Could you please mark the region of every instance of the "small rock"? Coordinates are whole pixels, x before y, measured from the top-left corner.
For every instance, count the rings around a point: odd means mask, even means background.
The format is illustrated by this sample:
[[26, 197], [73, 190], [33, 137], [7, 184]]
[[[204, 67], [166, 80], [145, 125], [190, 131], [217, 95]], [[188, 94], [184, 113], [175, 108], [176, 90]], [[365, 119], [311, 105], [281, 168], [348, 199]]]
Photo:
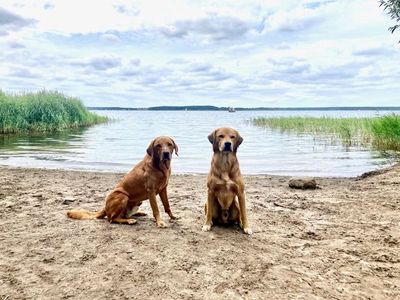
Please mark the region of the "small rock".
[[33, 194], [32, 197], [38, 198], [41, 199], [43, 198], [43, 195], [39, 193], [35, 193], [37, 194]]
[[67, 205], [68, 204], [69, 204], [75, 201], [76, 200], [75, 198], [70, 196], [66, 196], [66, 198], [65, 196], [62, 203]]
[[290, 188], [301, 189], [316, 189], [317, 187], [317, 183], [315, 179], [313, 178], [293, 178], [289, 180], [289, 186]]

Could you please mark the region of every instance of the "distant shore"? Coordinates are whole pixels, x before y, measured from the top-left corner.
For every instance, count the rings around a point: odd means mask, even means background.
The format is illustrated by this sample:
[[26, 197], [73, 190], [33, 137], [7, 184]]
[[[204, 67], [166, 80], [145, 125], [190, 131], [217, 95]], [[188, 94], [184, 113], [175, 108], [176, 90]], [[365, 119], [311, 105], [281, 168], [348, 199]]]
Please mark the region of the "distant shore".
[[[359, 110], [366, 111], [400, 111], [400, 106], [372, 107], [374, 106], [363, 106], [361, 107], [255, 107], [251, 108], [241, 107], [235, 107], [235, 111], [355, 111]], [[133, 110], [133, 111], [137, 110], [144, 111], [142, 110], [155, 111], [228, 111], [229, 107], [224, 107], [210, 106], [159, 106], [143, 108], [127, 107], [94, 107], [88, 106], [87, 109], [92, 110]]]

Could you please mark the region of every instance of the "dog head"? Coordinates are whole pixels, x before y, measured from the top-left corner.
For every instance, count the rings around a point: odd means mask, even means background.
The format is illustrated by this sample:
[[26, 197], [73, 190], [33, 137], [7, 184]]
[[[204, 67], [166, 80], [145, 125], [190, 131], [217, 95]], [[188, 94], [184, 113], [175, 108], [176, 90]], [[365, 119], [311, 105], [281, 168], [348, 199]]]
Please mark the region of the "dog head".
[[174, 140], [172, 138], [165, 136], [162, 136], [155, 138], [150, 144], [147, 149], [147, 154], [152, 157], [152, 158], [158, 162], [168, 162], [172, 159], [172, 155], [174, 151], [177, 156], [178, 154], [178, 147]]
[[234, 129], [226, 127], [222, 127], [224, 128], [219, 128], [213, 131], [208, 137], [211, 144], [213, 144], [213, 152], [229, 153], [233, 153], [232, 152], [236, 153], [239, 146], [243, 141], [243, 139], [238, 132]]

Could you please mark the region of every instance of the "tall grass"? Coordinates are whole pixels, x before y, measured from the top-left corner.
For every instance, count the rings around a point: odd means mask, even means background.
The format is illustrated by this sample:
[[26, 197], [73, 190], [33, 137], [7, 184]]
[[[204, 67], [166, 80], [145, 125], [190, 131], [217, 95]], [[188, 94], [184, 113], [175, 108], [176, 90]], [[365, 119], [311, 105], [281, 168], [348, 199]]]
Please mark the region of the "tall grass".
[[346, 145], [363, 145], [370, 144], [382, 150], [391, 150], [400, 151], [400, 115], [391, 114], [385, 116], [366, 118], [344, 118], [322, 117], [270, 117], [272, 118], [261, 117], [252, 119], [251, 122], [256, 125], [266, 127], [284, 132], [303, 134], [311, 134], [319, 136], [331, 137], [340, 141]]
[[400, 115], [390, 114], [392, 115], [388, 115], [381, 117], [372, 119], [370, 125], [370, 129], [374, 137], [373, 141], [375, 146], [379, 148], [400, 151]]
[[75, 128], [99, 123], [106, 122], [107, 118], [88, 111], [79, 99], [65, 96], [61, 93], [57, 92], [42, 91], [34, 93], [26, 93], [13, 95], [4, 93], [0, 89], [0, 134], [7, 134], [33, 132], [58, 131], [70, 128]]

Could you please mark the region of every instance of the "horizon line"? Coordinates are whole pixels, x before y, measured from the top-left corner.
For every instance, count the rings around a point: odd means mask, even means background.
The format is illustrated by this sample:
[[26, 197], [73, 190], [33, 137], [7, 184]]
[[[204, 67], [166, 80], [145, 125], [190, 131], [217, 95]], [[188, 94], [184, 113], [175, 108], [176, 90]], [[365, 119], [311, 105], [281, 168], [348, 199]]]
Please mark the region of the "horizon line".
[[163, 106], [137, 107], [108, 106], [86, 106], [87, 109], [96, 110], [228, 110], [229, 108], [233, 108], [236, 110], [400, 110], [400, 106], [323, 106], [281, 107], [244, 107], [224, 106], [202, 105], [165, 105]]

